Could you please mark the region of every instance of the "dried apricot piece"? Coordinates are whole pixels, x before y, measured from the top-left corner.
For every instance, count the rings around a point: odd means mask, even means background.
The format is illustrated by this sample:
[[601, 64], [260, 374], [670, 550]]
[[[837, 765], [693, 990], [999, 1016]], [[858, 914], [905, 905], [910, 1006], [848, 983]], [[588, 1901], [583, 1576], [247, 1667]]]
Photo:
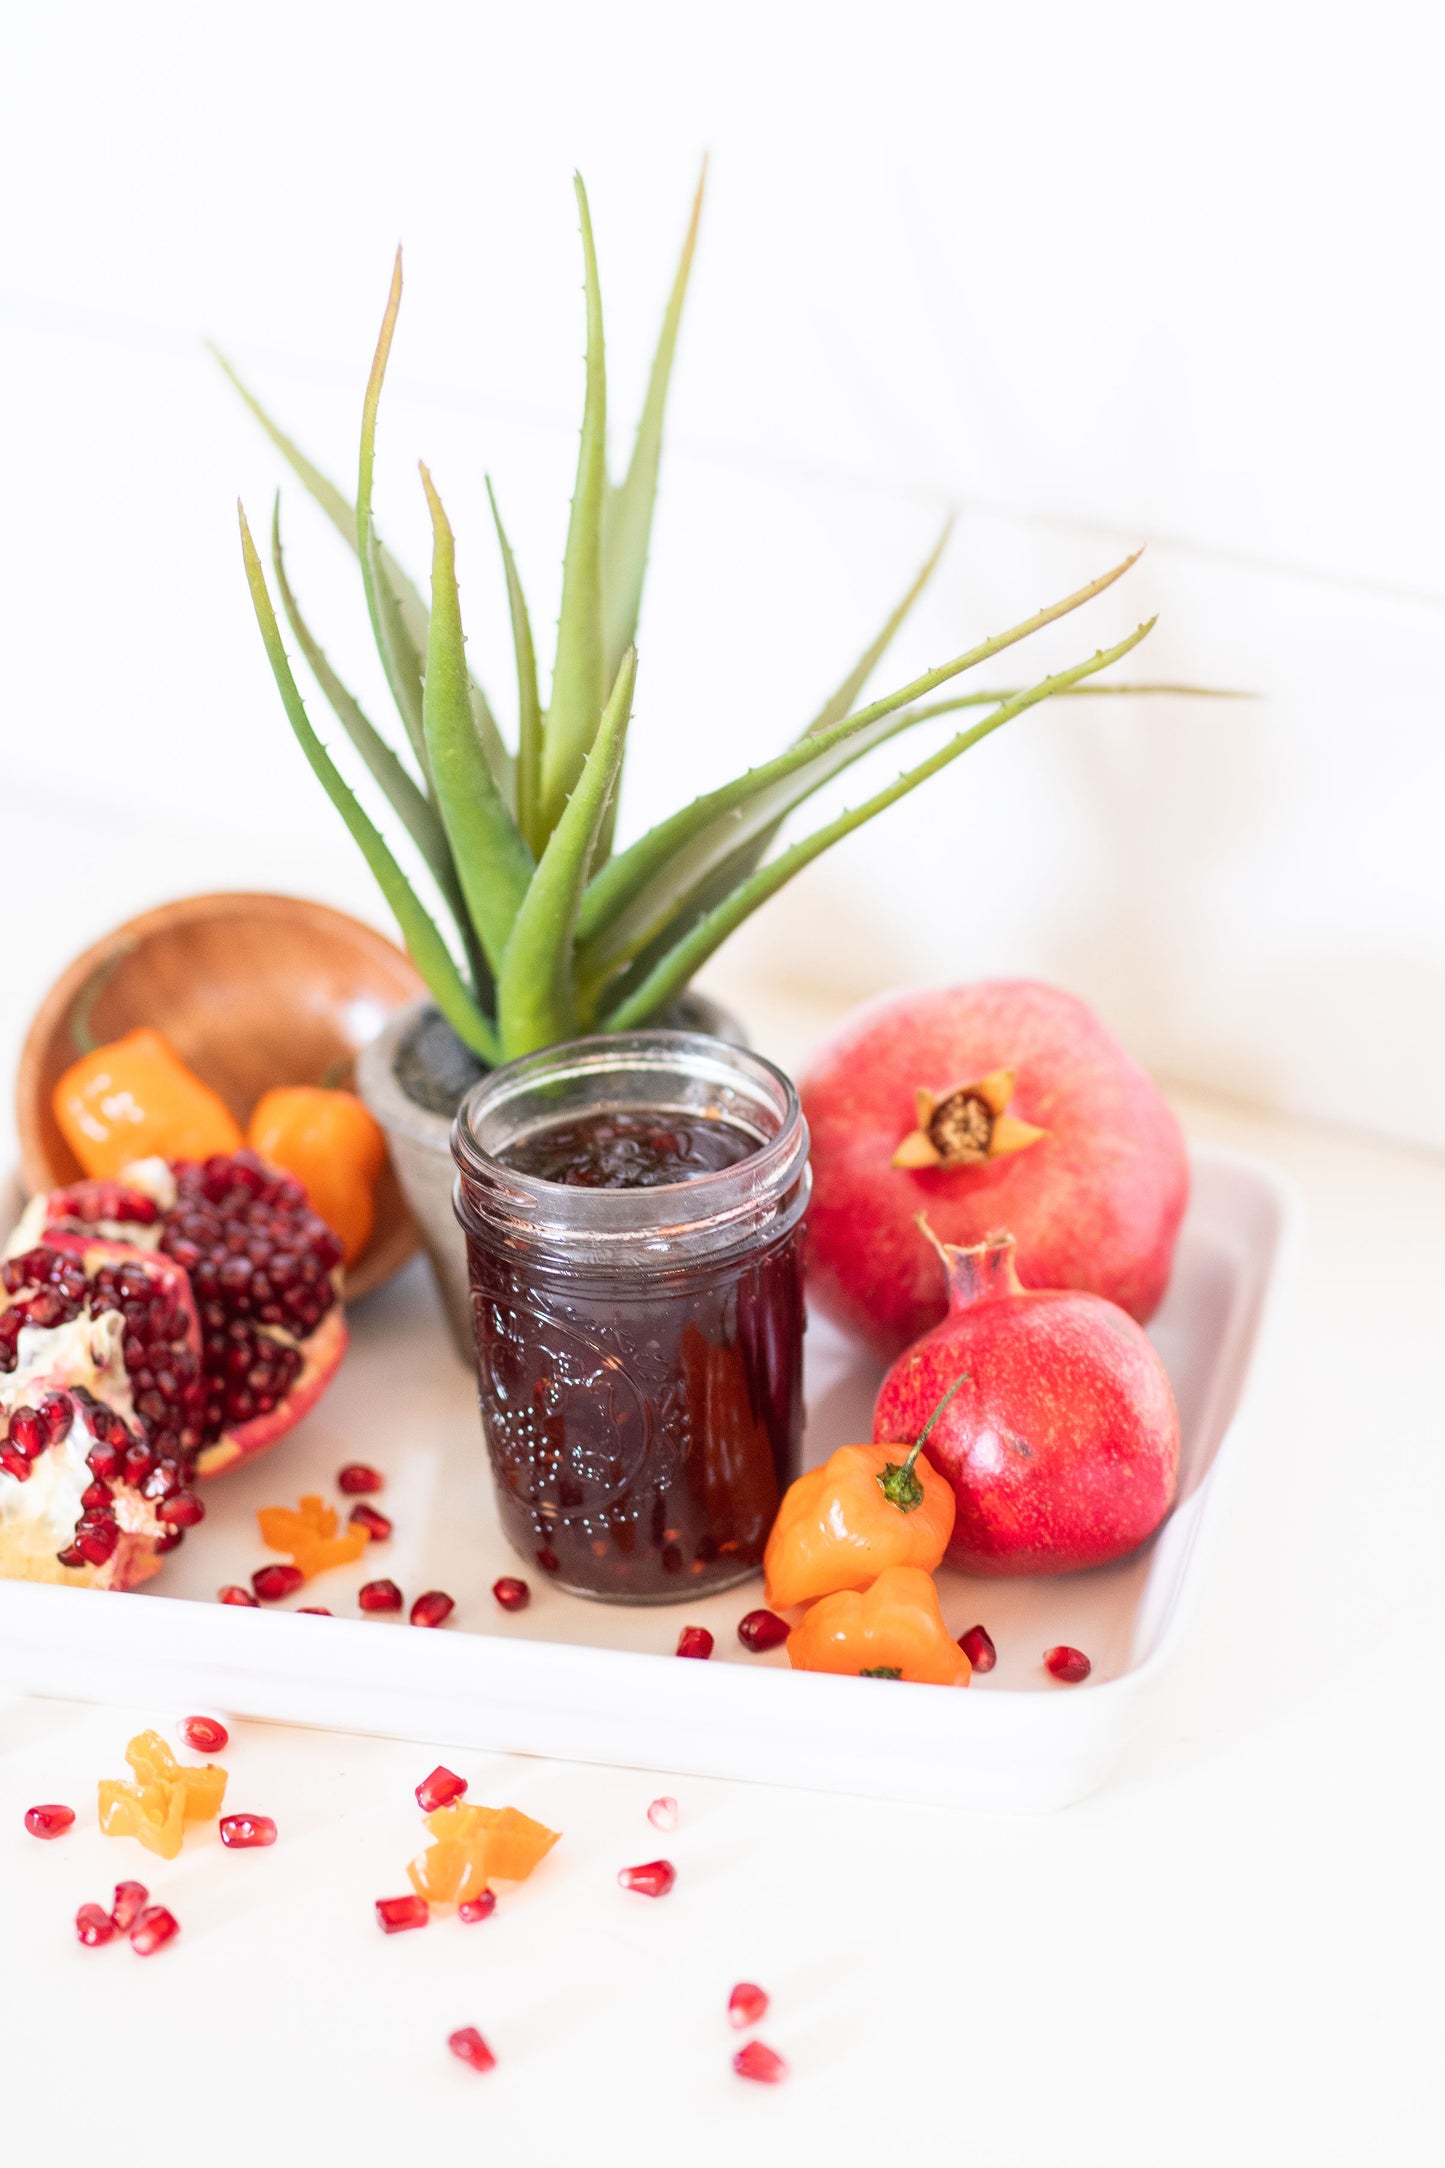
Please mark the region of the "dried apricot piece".
[[109, 1836], [134, 1836], [147, 1849], [165, 1859], [174, 1859], [181, 1849], [185, 1817], [185, 1795], [179, 1787], [163, 1785], [132, 1786], [121, 1780], [101, 1780], [98, 1786], [98, 1815], [101, 1832]]
[[209, 1820], [217, 1815], [223, 1802], [228, 1773], [218, 1765], [188, 1766], [178, 1763], [164, 1740], [155, 1732], [149, 1731], [133, 1737], [126, 1750], [126, 1759], [139, 1785], [178, 1789], [182, 1795], [184, 1818], [188, 1820]]
[[480, 1895], [486, 1886], [486, 1880], [471, 1849], [456, 1840], [443, 1839], [432, 1845], [408, 1866], [408, 1875], [416, 1892], [432, 1903], [451, 1904], [469, 1901]]
[[486, 1837], [487, 1879], [526, 1880], [557, 1841], [560, 1835], [512, 1807], [501, 1809], [498, 1820]]
[[434, 1897], [437, 1902], [465, 1902], [477, 1896], [495, 1880], [526, 1880], [560, 1836], [513, 1807], [491, 1808], [459, 1799], [426, 1816], [427, 1825], [437, 1842], [414, 1866], [413, 1882], [420, 1891], [424, 1877], [430, 1895], [433, 1874], [440, 1884], [446, 1870], [442, 1858], [432, 1867], [433, 1855], [441, 1853], [448, 1862], [454, 1847], [470, 1860], [472, 1872], [453, 1898]]
[[349, 1524], [343, 1533], [338, 1534], [338, 1513], [317, 1494], [306, 1494], [295, 1509], [277, 1506], [261, 1508], [257, 1515], [260, 1534], [267, 1547], [289, 1556], [307, 1580], [331, 1567], [352, 1562], [359, 1558], [370, 1540], [370, 1531], [363, 1523]]

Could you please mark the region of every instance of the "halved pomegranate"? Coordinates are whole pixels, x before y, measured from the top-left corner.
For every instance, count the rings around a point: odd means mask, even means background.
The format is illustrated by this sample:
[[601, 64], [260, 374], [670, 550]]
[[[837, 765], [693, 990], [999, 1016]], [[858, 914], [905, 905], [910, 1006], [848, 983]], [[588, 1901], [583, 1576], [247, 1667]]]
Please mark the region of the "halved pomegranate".
[[[187, 1486], [188, 1464], [181, 1456], [160, 1455], [112, 1404], [73, 1380], [27, 1373], [19, 1389], [0, 1395], [0, 1577], [117, 1589], [131, 1588], [150, 1577], [205, 1510]], [[125, 1374], [115, 1354], [116, 1399], [127, 1397]], [[114, 1346], [114, 1331], [103, 1334]]]
[[[128, 1166], [117, 1180], [81, 1181], [32, 1201], [10, 1244], [12, 1258], [42, 1246], [87, 1257], [100, 1237], [127, 1245], [158, 1273], [178, 1272], [188, 1281], [199, 1321], [199, 1374], [195, 1417], [197, 1474], [210, 1476], [268, 1447], [298, 1422], [320, 1396], [345, 1352], [347, 1331], [339, 1298], [341, 1243], [308, 1205], [302, 1185], [244, 1151], [199, 1163], [153, 1159]], [[138, 1396], [137, 1415], [150, 1422]]]

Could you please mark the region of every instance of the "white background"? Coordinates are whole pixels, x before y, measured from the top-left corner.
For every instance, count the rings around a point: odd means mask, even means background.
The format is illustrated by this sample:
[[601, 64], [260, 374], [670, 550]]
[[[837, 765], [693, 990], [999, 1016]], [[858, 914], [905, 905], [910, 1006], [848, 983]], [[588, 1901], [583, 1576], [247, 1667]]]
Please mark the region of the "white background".
[[[217, 339], [319, 460], [350, 485], [362, 389], [396, 240], [407, 244], [407, 291], [380, 441], [382, 528], [420, 572], [427, 562], [417, 456], [427, 456], [456, 520], [473, 660], [504, 713], [512, 696], [501, 589], [481, 480], [493, 472], [544, 637], [554, 608], [581, 387], [582, 303], [570, 170], [589, 180], [607, 305], [616, 458], [621, 459], [702, 151], [712, 154], [708, 207], [679, 362], [642, 657], [625, 830], [780, 744], [814, 709], [903, 588], [951, 504], [964, 512], [936, 588], [897, 648], [898, 681], [1150, 543], [1128, 584], [1038, 645], [1041, 660], [1075, 659], [1159, 610], [1136, 675], [1252, 688], [1253, 703], [1095, 703], [1029, 716], [803, 878], [725, 964], [848, 999], [899, 979], [1037, 970], [1089, 995], [1162, 1073], [1433, 1146], [1445, 1143], [1445, 751], [1438, 656], [1445, 613], [1438, 59], [1425, 8], [1067, 6], [594, 8], [140, 6], [49, 8], [9, 34], [3, 92], [6, 639], [0, 657], [7, 861], [40, 922], [8, 947], [4, 1020], [16, 1028], [66, 952], [137, 905], [203, 884], [286, 886], [385, 914], [286, 731], [242, 587], [233, 501], [264, 523], [280, 465], [200, 345]], [[293, 578], [333, 656], [367, 694], [376, 688], [355, 570], [291, 483], [284, 492]]]
[[[416, 457], [430, 461], [457, 524], [472, 657], [506, 713], [510, 671], [481, 475], [495, 477], [541, 630], [553, 615], [581, 388], [581, 282], [569, 173], [585, 171], [599, 237], [619, 460], [703, 149], [710, 195], [679, 360], [642, 655], [627, 830], [776, 746], [803, 723], [880, 621], [953, 505], [962, 512], [943, 574], [896, 651], [901, 679], [1149, 543], [1131, 580], [1040, 653], [1071, 660], [1159, 610], [1136, 674], [1252, 688], [1249, 704], [1140, 703], [1032, 715], [815, 869], [735, 942], [714, 976], [764, 1015], [818, 1016], [894, 980], [1034, 970], [1084, 992], [1167, 1079], [1416, 1146], [1445, 1146], [1445, 909], [1439, 55], [1422, 6], [673, 6], [158, 6], [33, 8], [6, 32], [0, 90], [4, 416], [0, 674], [0, 1067], [42, 990], [75, 949], [141, 905], [202, 886], [275, 886], [384, 914], [284, 728], [241, 582], [233, 502], [264, 522], [279, 465], [201, 347], [215, 337], [318, 459], [349, 485], [361, 394], [395, 241], [406, 242], [407, 292], [380, 442], [382, 525], [416, 570], [426, 563]], [[1149, 1752], [1101, 1799], [1047, 1824], [920, 1816], [716, 1786], [694, 1804], [696, 1901], [619, 1915], [604, 1893], [651, 1783], [536, 1766], [506, 1781], [573, 1831], [569, 1876], [471, 1957], [456, 1936], [382, 1944], [364, 1910], [400, 1859], [411, 1752], [258, 1733], [246, 1761], [308, 1840], [257, 1862], [255, 1909], [238, 1910], [196, 1854], [186, 1946], [139, 1972], [127, 1953], [52, 1949], [55, 1921], [110, 1868], [94, 1835], [40, 1853], [16, 1819], [36, 1794], [81, 1795], [129, 1729], [112, 1714], [0, 1708], [0, 2116], [25, 2161], [170, 2156], [368, 2158], [866, 2158], [928, 2146], [982, 2162], [1427, 2162], [1438, 2128], [1426, 1824], [1437, 1656], [1439, 1422], [1427, 1349], [1439, 1270], [1439, 1165], [1192, 1098], [1193, 1125], [1270, 1148], [1303, 1180], [1316, 1231], [1267, 1385], [1276, 1447], [1243, 1501]], [[327, 646], [381, 712], [358, 587], [344, 550], [285, 485], [292, 575]], [[793, 2085], [740, 2099], [713, 2006], [739, 1970], [768, 1974]], [[474, 2016], [505, 2056], [492, 2090], [438, 2055], [437, 2032]]]

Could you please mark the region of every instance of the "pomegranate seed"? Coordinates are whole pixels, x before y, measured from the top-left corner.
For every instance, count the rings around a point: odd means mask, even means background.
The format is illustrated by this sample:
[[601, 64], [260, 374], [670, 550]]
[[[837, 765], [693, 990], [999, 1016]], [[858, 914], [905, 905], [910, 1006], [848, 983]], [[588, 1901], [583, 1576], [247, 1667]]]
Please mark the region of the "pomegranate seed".
[[221, 1818], [218, 1825], [220, 1838], [223, 1844], [232, 1849], [260, 1848], [269, 1846], [276, 1841], [277, 1829], [275, 1821], [267, 1816], [235, 1813]]
[[414, 1626], [430, 1628], [439, 1627], [455, 1608], [454, 1599], [441, 1590], [424, 1592], [412, 1605], [410, 1613], [410, 1623]]
[[229, 1584], [219, 1589], [217, 1600], [223, 1604], [250, 1607], [259, 1607], [257, 1596], [239, 1585]]
[[334, 1615], [328, 1607], [309, 1606], [307, 1607], [298, 1607], [296, 1615], [316, 1615], [330, 1617]]
[[68, 1831], [75, 1824], [76, 1816], [74, 1810], [62, 1804], [45, 1804], [32, 1807], [24, 1813], [24, 1825], [32, 1836], [47, 1840], [56, 1838]]
[[448, 2039], [448, 2047], [453, 2054], [473, 2069], [483, 2072], [494, 2069], [496, 2059], [479, 2032], [473, 2027], [466, 2027], [453, 2032]]
[[393, 1532], [393, 1523], [387, 1517], [365, 1503], [359, 1503], [351, 1509], [349, 1520], [352, 1524], [365, 1527], [373, 1544], [389, 1540]]
[[660, 1831], [669, 1833], [677, 1828], [679, 1819], [678, 1803], [674, 1797], [666, 1795], [657, 1798], [648, 1806], [647, 1817], [650, 1823]]
[[361, 1610], [370, 1613], [394, 1612], [401, 1610], [403, 1601], [402, 1593], [395, 1583], [389, 1579], [377, 1579], [364, 1584], [358, 1592], [358, 1603]]
[[467, 1789], [467, 1781], [442, 1765], [438, 1765], [416, 1788], [415, 1797], [423, 1812], [429, 1813], [446, 1805], [463, 1795]]
[[530, 1588], [526, 1581], [517, 1577], [505, 1576], [500, 1578], [493, 1584], [492, 1593], [498, 1604], [507, 1612], [517, 1612], [526, 1608], [530, 1601]]
[[671, 1862], [661, 1859], [633, 1867], [625, 1868], [618, 1873], [619, 1886], [654, 1899], [669, 1893], [675, 1884], [676, 1871]]
[[734, 1986], [728, 2001], [729, 2022], [736, 2029], [744, 2029], [760, 2021], [769, 2008], [769, 1996], [755, 1983], [744, 1982]]
[[257, 1598], [265, 1602], [277, 1601], [297, 1591], [304, 1583], [306, 1577], [298, 1566], [287, 1564], [272, 1564], [256, 1570], [251, 1577], [253, 1589]]
[[1078, 1649], [1065, 1645], [1055, 1645], [1045, 1652], [1043, 1661], [1051, 1675], [1062, 1682], [1072, 1684], [1081, 1682], [1089, 1676], [1092, 1668], [1089, 1658]]
[[686, 1626], [680, 1631], [676, 1651], [677, 1656], [690, 1659], [707, 1660], [713, 1652], [714, 1642], [713, 1634], [705, 1628], [694, 1626]]
[[378, 1471], [366, 1464], [353, 1463], [345, 1465], [338, 1473], [337, 1481], [339, 1489], [346, 1495], [362, 1496], [380, 1492], [384, 1487], [384, 1478]]
[[225, 1726], [217, 1720], [202, 1715], [193, 1715], [183, 1718], [178, 1726], [178, 1735], [184, 1743], [194, 1751], [207, 1754], [221, 1751], [229, 1744], [229, 1734]]
[[738, 1640], [752, 1653], [767, 1652], [781, 1645], [787, 1638], [791, 1629], [783, 1619], [769, 1609], [758, 1608], [744, 1615], [737, 1627]]
[[48, 1394], [42, 1402], [40, 1413], [46, 1425], [49, 1441], [53, 1444], [61, 1441], [68, 1433], [73, 1422], [74, 1410], [70, 1396], [63, 1391]]
[[[158, 1519], [172, 1527], [189, 1528], [199, 1523], [205, 1517], [205, 1506], [193, 1492], [182, 1489], [160, 1503], [156, 1510]], [[282, 1572], [298, 1570], [293, 1568], [280, 1568]]]
[[146, 1956], [153, 1954], [173, 1938], [179, 1930], [179, 1924], [169, 1909], [162, 1905], [153, 1905], [142, 1911], [131, 1929], [129, 1938], [132, 1947], [139, 1955]]
[[80, 1906], [75, 1921], [77, 1937], [84, 1947], [93, 1947], [103, 1945], [113, 1938], [116, 1931], [116, 1924], [111, 1916], [99, 1904], [87, 1903]]
[[765, 2084], [779, 2084], [787, 2075], [787, 2066], [782, 2058], [760, 2041], [754, 2039], [741, 2048], [733, 2057], [733, 2068], [738, 2075]]
[[9, 1421], [9, 1441], [27, 1461], [35, 1459], [50, 1443], [47, 1426], [39, 1411], [26, 1406], [14, 1408]]
[[496, 1910], [496, 1895], [491, 1889], [486, 1889], [476, 1898], [464, 1901], [457, 1906], [457, 1917], [465, 1923], [475, 1923], [490, 1916]]
[[959, 1646], [968, 1657], [975, 1673], [987, 1673], [995, 1667], [997, 1656], [995, 1645], [985, 1628], [980, 1624], [972, 1627], [959, 1637]]
[[118, 1932], [126, 1935], [149, 1900], [147, 1887], [134, 1880], [125, 1880], [115, 1886], [111, 1919]]
[[428, 1903], [416, 1894], [375, 1901], [375, 1909], [378, 1923], [384, 1933], [390, 1934], [422, 1926], [428, 1923], [430, 1916]]

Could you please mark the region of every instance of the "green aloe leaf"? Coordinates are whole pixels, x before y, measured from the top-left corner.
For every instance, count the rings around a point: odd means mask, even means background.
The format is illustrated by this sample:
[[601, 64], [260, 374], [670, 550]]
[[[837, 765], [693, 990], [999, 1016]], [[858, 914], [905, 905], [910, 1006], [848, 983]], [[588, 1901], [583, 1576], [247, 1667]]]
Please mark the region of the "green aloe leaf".
[[518, 681], [519, 733], [516, 767], [516, 814], [521, 833], [535, 855], [539, 855], [547, 840], [540, 821], [542, 721], [535, 650], [528, 610], [512, 550], [503, 525], [490, 478], [486, 477], [486, 485], [505, 571]]
[[287, 576], [280, 534], [278, 493], [273, 511], [272, 564], [285, 614], [315, 679], [373, 777], [387, 797], [437, 881], [461, 930], [466, 924], [466, 909], [441, 816], [337, 675], [303, 617]]
[[469, 913], [494, 975], [498, 970], [534, 869], [533, 859], [500, 792], [475, 731], [470, 701], [452, 530], [426, 467], [420, 469], [433, 527], [432, 595], [424, 690], [424, 723], [433, 785]]
[[740, 923], [825, 850], [901, 799], [986, 736], [1017, 715], [1120, 659], [1146, 637], [1156, 620], [1150, 619], [1119, 643], [1064, 672], [1046, 678], [1002, 706], [853, 810], [847, 811], [758, 870], [739, 890], [709, 913], [662, 956], [643, 981], [607, 1012], [602, 1027], [608, 1031], [630, 1029], [643, 1023], [683, 990], [695, 973]]
[[[349, 546], [361, 557], [360, 525], [356, 505], [310, 461], [290, 437], [276, 423], [221, 351], [212, 344], [209, 350], [260, 425]], [[429, 615], [420, 593], [396, 558], [377, 537], [374, 543], [377, 583], [392, 596], [411, 653], [425, 653]], [[511, 759], [481, 686], [473, 676], [471, 683], [477, 725], [505, 795], [510, 787]]]
[[646, 949], [676, 915], [684, 914], [723, 865], [735, 876], [753, 870], [746, 853], [764, 849], [782, 820], [811, 793], [901, 727], [896, 715], [937, 687], [1094, 599], [1138, 561], [1136, 553], [1071, 595], [855, 713], [800, 740], [775, 759], [741, 775], [664, 820], [599, 871], [588, 887], [578, 922], [579, 972], [589, 993]]
[[636, 432], [627, 472], [621, 484], [605, 489], [602, 522], [604, 652], [606, 675], [611, 680], [626, 649], [635, 642], [645, 578], [658, 481], [666, 405], [679, 330], [698, 233], [706, 179], [704, 159], [685, 239], [654, 355], [646, 396]]
[[308, 761], [366, 859], [395, 916], [409, 950], [439, 1006], [460, 1037], [486, 1062], [497, 1061], [497, 1035], [477, 1004], [440, 932], [412, 889], [385, 842], [341, 776], [310, 723], [287, 658], [262, 567], [242, 508], [238, 506], [243, 556], [254, 609], [271, 666], [291, 727]]
[[544, 735], [541, 796], [542, 826], [551, 832], [581, 772], [599, 724], [606, 687], [602, 630], [601, 519], [605, 488], [606, 383], [602, 311], [594, 243], [585, 188], [579, 174], [575, 178], [584, 256], [587, 328], [586, 385], [577, 470], [565, 554], [554, 673]]
[[630, 649], [624, 657], [579, 778], [550, 837], [517, 918], [498, 977], [498, 1023], [506, 1060], [571, 1035], [577, 1028], [572, 964], [575, 921], [596, 839], [620, 775], [636, 677], [636, 652]]

